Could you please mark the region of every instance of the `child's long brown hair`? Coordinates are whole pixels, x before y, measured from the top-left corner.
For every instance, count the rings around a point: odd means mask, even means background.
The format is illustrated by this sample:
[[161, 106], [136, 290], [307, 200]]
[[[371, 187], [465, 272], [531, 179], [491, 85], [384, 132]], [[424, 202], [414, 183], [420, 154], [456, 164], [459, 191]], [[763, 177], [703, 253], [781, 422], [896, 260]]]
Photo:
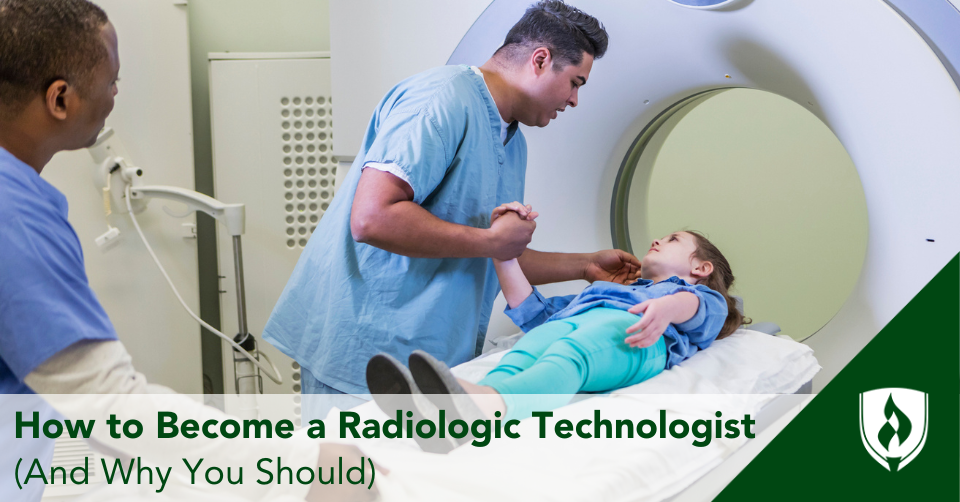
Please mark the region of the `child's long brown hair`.
[[696, 241], [697, 247], [692, 256], [701, 261], [707, 261], [713, 264], [713, 272], [708, 276], [698, 281], [698, 283], [706, 286], [722, 295], [727, 303], [728, 313], [718, 338], [723, 338], [732, 333], [743, 324], [748, 324], [753, 321], [746, 317], [737, 309], [736, 302], [730, 295], [728, 291], [732, 286], [735, 279], [729, 263], [717, 247], [713, 244], [703, 235], [696, 231], [686, 230], [686, 232], [694, 236]]

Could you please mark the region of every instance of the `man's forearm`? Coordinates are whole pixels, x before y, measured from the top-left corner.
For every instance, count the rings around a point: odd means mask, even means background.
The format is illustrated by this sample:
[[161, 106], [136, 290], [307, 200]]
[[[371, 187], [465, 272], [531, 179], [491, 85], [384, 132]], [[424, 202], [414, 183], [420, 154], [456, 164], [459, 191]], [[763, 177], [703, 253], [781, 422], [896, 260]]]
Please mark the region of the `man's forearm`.
[[412, 257], [433, 258], [467, 258], [491, 256], [488, 230], [448, 222], [439, 218], [412, 201], [401, 201], [389, 205], [372, 221], [365, 222], [362, 234], [358, 240], [393, 253]]
[[589, 253], [558, 253], [544, 252], [528, 249], [519, 257], [519, 262], [524, 274], [532, 285], [537, 285], [574, 280], [584, 279], [584, 273], [589, 257]]
[[[148, 384], [147, 379], [133, 368], [131, 358], [120, 341], [85, 341], [66, 348], [50, 358], [25, 377], [25, 383], [36, 392], [42, 395], [56, 410], [70, 419], [93, 420], [100, 423], [91, 430], [90, 438], [112, 450], [111, 454], [121, 454], [131, 458], [140, 456], [158, 465], [180, 465], [183, 457], [204, 458], [213, 463], [239, 462], [248, 465], [261, 458], [282, 456], [284, 463], [307, 466], [319, 457], [319, 447], [317, 443], [278, 438], [249, 441], [215, 437], [189, 438], [182, 436], [160, 440], [145, 434], [135, 442], [109, 434], [110, 428], [105, 425], [108, 417], [115, 415], [129, 421], [136, 419], [151, 428], [161, 411], [176, 413], [180, 424], [191, 418], [201, 425], [213, 419], [220, 423], [234, 418], [161, 386]], [[215, 489], [238, 498], [253, 500], [273, 500], [283, 495], [302, 498], [310, 487], [301, 485], [260, 485], [247, 483], [234, 486], [219, 485]]]

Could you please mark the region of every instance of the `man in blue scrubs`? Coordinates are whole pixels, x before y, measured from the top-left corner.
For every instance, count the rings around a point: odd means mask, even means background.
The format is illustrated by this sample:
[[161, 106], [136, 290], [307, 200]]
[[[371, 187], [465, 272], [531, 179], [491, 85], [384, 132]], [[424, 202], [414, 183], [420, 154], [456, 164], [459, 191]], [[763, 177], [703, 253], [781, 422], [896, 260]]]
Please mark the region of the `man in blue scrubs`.
[[[124, 409], [124, 419], [155, 420], [158, 411], [175, 411], [181, 420], [194, 419], [201, 423], [230, 417], [160, 386], [149, 385], [133, 364], [87, 281], [80, 242], [67, 218], [67, 200], [39, 175], [54, 153], [92, 146], [114, 105], [119, 69], [117, 34], [103, 10], [85, 0], [0, 0], [0, 283], [0, 501], [40, 501], [45, 486], [38, 478], [24, 479], [35, 458], [49, 475], [54, 441], [43, 436], [17, 438], [13, 430], [18, 410], [28, 422], [39, 411], [40, 422], [59, 417], [47, 401], [70, 419], [104, 418], [107, 410]], [[142, 458], [157, 465], [179, 465], [183, 456], [203, 457], [222, 466], [238, 460], [280, 457], [290, 465], [328, 464], [345, 454], [354, 462], [359, 452], [349, 447], [331, 446], [305, 441], [270, 440], [242, 441], [219, 438], [149, 440], [146, 434], [136, 441], [112, 438], [109, 428], [96, 424], [90, 438], [111, 449], [111, 455]], [[252, 482], [240, 486], [213, 486], [216, 493], [231, 499], [263, 500], [335, 500], [336, 490], [322, 485], [277, 484], [262, 486]], [[377, 492], [363, 487], [362, 494], [373, 497]], [[14, 468], [20, 458], [24, 462], [19, 471]], [[18, 471], [21, 489], [13, 478]]]
[[[506, 260], [518, 257], [525, 274], [536, 284], [579, 279], [617, 281], [634, 280], [640, 267], [636, 258], [617, 249], [588, 254], [544, 253], [526, 249], [535, 226], [523, 201], [527, 148], [517, 123], [543, 128], [568, 106], [577, 106], [579, 88], [587, 82], [593, 62], [607, 51], [607, 33], [596, 19], [557, 0], [535, 3], [509, 32], [502, 47], [482, 67], [448, 66], [425, 71], [398, 84], [382, 99], [372, 117], [355, 162], [300, 259], [265, 328], [264, 337], [303, 366], [303, 391], [308, 394], [366, 394], [364, 367], [373, 354], [384, 351], [405, 362], [413, 349], [423, 349], [452, 366], [479, 355], [499, 287], [490, 257]], [[360, 399], [343, 395], [315, 408], [308, 401], [304, 414], [324, 416], [331, 402], [344, 409]], [[515, 210], [489, 224], [492, 209], [510, 203]]]
[[[88, 284], [80, 243], [67, 218], [67, 200], [59, 191], [38, 175], [53, 155], [59, 151], [83, 148], [92, 145], [113, 107], [119, 65], [116, 55], [116, 35], [103, 12], [96, 7], [76, 3], [67, 10], [77, 23], [64, 23], [64, 44], [71, 44], [52, 56], [54, 68], [44, 68], [40, 44], [32, 48], [37, 55], [9, 49], [8, 40], [0, 39], [5, 49], [0, 54], [0, 66], [4, 71], [0, 87], [0, 254], [0, 394], [29, 393], [22, 379], [41, 363], [65, 348], [82, 340], [116, 340], [117, 334]], [[104, 26], [99, 37], [86, 36], [80, 29], [93, 25]], [[47, 86], [37, 78], [45, 73], [63, 75]], [[12, 10], [25, 2], [2, 2], [0, 6]], [[90, 67], [109, 66], [105, 72], [90, 71]], [[3, 38], [16, 36], [4, 28]], [[21, 84], [41, 84], [34, 89]]]
[[[24, 2], [0, 1], [0, 113], [0, 398], [11, 405], [0, 407], [6, 411], [28, 401], [39, 414], [42, 421], [57, 416], [43, 401], [1, 395], [33, 393], [23, 381], [33, 370], [59, 352], [79, 342], [117, 340], [115, 331], [87, 282], [79, 240], [67, 220], [67, 201], [61, 193], [38, 175], [43, 167], [58, 150], [81, 148], [92, 144], [112, 108], [116, 87], [116, 35], [102, 10], [89, 4], [76, 3], [39, 9]], [[52, 458], [53, 440], [14, 439], [11, 416], [2, 416], [3, 471], [0, 475], [0, 500], [38, 500], [44, 491], [41, 483], [26, 484], [25, 491], [18, 490], [6, 466], [18, 457], [38, 457], [47, 466]], [[47, 52], [52, 44], [35, 43], [22, 33], [43, 33], [43, 27], [56, 32], [58, 51]], [[40, 15], [51, 15], [53, 10], [61, 14], [55, 19], [40, 19]]]

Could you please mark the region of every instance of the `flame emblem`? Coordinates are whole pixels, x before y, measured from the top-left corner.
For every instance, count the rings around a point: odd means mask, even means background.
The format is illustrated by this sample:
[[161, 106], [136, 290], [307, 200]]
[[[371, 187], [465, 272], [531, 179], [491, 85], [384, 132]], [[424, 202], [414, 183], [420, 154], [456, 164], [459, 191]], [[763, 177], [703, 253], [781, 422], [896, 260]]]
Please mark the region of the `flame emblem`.
[[[860, 414], [861, 438], [869, 454], [890, 472], [897, 472], [907, 465], [919, 452], [925, 443], [927, 431], [928, 394], [910, 389], [892, 388], [894, 389], [882, 389], [861, 393], [860, 398]], [[923, 425], [914, 427], [918, 422]]]
[[[878, 440], [889, 453], [891, 441], [895, 435], [898, 440], [898, 444], [903, 444], [909, 436], [912, 428], [910, 420], [896, 405], [893, 400], [891, 392], [884, 407], [884, 414], [887, 421], [879, 431]], [[890, 419], [895, 417], [898, 427], [891, 424]]]

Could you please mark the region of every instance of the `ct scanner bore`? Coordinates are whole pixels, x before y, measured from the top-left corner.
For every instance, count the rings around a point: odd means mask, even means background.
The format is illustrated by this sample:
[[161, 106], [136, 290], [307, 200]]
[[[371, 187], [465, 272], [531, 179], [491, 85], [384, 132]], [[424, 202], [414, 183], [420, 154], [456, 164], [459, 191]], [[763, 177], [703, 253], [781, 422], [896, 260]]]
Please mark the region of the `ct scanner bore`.
[[[676, 105], [724, 88], [743, 87], [775, 93], [806, 107], [833, 131], [852, 159], [862, 182], [869, 218], [867, 253], [860, 278], [840, 312], [806, 343], [813, 347], [824, 369], [814, 381], [814, 391], [822, 388], [867, 344], [960, 249], [960, 199], [955, 194], [960, 185], [960, 141], [960, 92], [954, 79], [960, 60], [960, 14], [945, 0], [914, 2], [863, 0], [757, 0], [732, 2], [720, 9], [693, 9], [665, 0], [573, 0], [569, 2], [603, 21], [610, 35], [609, 53], [595, 64], [588, 84], [580, 91], [580, 103], [545, 130], [524, 129], [528, 144], [527, 192], [524, 199], [542, 214], [531, 247], [551, 251], [588, 251], [623, 243], [616, 230], [624, 209], [616, 203], [619, 171], [635, 140]], [[494, 0], [473, 25], [449, 59], [448, 64], [481, 64], [501, 44], [503, 35], [522, 14], [528, 2]], [[556, 286], [550, 293], [575, 292], [577, 285]]]
[[[866, 250], [868, 225], [866, 204], [860, 179], [849, 156], [831, 130], [803, 106], [775, 94], [753, 89], [732, 89], [711, 93], [707, 99], [698, 99], [675, 114], [636, 150], [630, 150], [619, 177], [617, 193], [626, 196], [626, 200], [614, 199], [623, 228], [613, 231], [627, 251], [643, 255], [650, 242], [630, 238], [631, 227], [660, 237], [678, 229], [698, 229], [713, 241], [731, 262], [736, 279], [732, 292], [744, 299], [745, 314], [755, 322], [775, 322], [785, 334], [800, 342], [814, 334], [836, 314], [857, 282]], [[633, 189], [632, 178], [637, 178], [641, 190]]]

